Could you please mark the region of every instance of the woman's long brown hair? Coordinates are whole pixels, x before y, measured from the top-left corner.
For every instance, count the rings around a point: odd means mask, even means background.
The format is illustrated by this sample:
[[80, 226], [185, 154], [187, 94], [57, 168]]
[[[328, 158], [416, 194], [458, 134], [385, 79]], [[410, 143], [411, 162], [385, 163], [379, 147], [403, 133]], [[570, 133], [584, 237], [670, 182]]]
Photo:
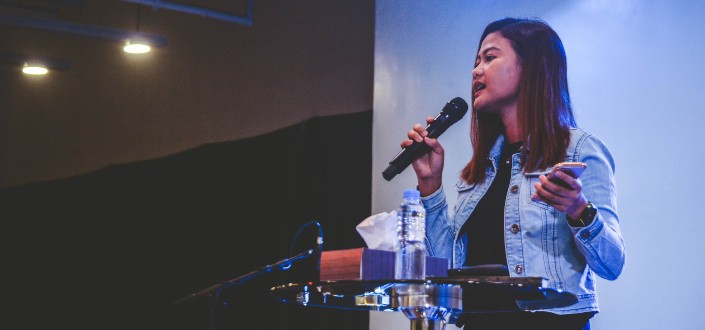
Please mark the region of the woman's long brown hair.
[[[554, 30], [542, 21], [530, 19], [505, 18], [488, 24], [481, 37], [478, 52], [483, 41], [490, 33], [497, 32], [509, 40], [521, 63], [521, 75], [518, 100], [518, 114], [523, 142], [521, 157], [523, 167], [526, 172], [540, 170], [562, 161], [570, 141], [570, 127], [576, 127], [568, 89], [566, 57], [562, 42]], [[461, 177], [470, 184], [485, 181], [490, 150], [499, 136], [504, 132], [503, 124], [497, 115], [480, 112], [473, 108], [471, 123], [471, 139], [473, 147], [473, 155], [471, 160], [462, 171]]]

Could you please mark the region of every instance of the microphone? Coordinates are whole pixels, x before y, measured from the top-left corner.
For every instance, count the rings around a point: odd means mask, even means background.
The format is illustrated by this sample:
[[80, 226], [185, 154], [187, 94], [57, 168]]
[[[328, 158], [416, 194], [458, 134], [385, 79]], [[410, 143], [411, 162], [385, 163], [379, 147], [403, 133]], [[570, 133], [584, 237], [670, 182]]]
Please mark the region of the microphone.
[[[432, 138], [437, 138], [449, 128], [453, 124], [460, 120], [464, 116], [468, 109], [468, 104], [461, 97], [456, 97], [447, 103], [442, 110], [426, 128], [428, 133], [427, 137]], [[402, 149], [389, 164], [382, 174], [385, 180], [389, 181], [395, 176], [400, 173], [415, 160], [430, 150], [430, 147], [423, 142], [418, 142], [414, 141], [412, 145]]]
[[270, 265], [264, 266], [262, 269], [267, 272], [271, 272], [273, 270], [287, 270], [292, 267], [293, 262], [311, 256], [316, 252], [312, 249], [308, 250], [300, 253], [295, 256], [278, 261]]

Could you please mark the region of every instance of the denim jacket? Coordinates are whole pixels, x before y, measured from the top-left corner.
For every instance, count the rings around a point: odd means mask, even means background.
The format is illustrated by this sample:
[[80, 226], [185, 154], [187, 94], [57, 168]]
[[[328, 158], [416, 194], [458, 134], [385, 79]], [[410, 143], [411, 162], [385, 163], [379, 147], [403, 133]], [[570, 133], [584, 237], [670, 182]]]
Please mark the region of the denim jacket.
[[[577, 295], [578, 303], [565, 307], [552, 309], [548, 306], [522, 306], [527, 309], [542, 310], [558, 314], [567, 314], [599, 311], [595, 285], [595, 275], [610, 280], [616, 279], [622, 271], [625, 261], [625, 252], [618, 221], [614, 172], [614, 161], [607, 147], [596, 137], [580, 129], [571, 129], [571, 139], [564, 161], [578, 161], [586, 163], [587, 167], [580, 177], [583, 187], [582, 193], [599, 210], [593, 222], [585, 227], [572, 227], [568, 224], [565, 213], [558, 211], [544, 202], [530, 200], [535, 191], [533, 184], [539, 181], [539, 175], [548, 173], [550, 169], [527, 173], [520, 167], [520, 153], [512, 155], [512, 171], [505, 204], [504, 231], [506, 255], [510, 277], [542, 277], [546, 279], [550, 288], [566, 291]], [[500, 136], [490, 152], [486, 180], [480, 183], [468, 184], [462, 179], [457, 185], [458, 197], [453, 216], [449, 218], [447, 205], [443, 188], [422, 199], [426, 212], [426, 226], [427, 250], [430, 255], [448, 258], [454, 267], [461, 267], [466, 257], [467, 235], [459, 235], [459, 231], [494, 180], [505, 138]]]

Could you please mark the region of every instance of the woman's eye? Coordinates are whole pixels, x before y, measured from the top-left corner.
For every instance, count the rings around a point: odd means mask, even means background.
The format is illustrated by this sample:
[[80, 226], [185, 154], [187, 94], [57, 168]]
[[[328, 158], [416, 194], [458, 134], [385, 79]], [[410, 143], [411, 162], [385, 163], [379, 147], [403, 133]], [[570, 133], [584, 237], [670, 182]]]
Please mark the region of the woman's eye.
[[474, 68], [478, 67], [481, 63], [485, 62], [484, 63], [492, 62], [491, 61], [496, 58], [496, 56], [492, 55], [487, 55], [482, 59], [478, 58], [475, 63]]

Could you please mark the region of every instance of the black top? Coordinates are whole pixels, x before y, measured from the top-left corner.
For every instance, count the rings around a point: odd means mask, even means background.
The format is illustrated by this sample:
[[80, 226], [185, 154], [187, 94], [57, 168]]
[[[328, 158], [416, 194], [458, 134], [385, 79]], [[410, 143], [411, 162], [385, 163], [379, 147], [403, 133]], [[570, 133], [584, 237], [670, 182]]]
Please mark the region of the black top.
[[504, 208], [511, 175], [512, 155], [519, 152], [522, 142], [518, 142], [505, 145], [500, 157], [496, 176], [488, 190], [478, 203], [460, 231], [460, 235], [468, 234], [468, 247], [464, 265], [469, 266], [493, 264], [507, 265], [504, 237]]

